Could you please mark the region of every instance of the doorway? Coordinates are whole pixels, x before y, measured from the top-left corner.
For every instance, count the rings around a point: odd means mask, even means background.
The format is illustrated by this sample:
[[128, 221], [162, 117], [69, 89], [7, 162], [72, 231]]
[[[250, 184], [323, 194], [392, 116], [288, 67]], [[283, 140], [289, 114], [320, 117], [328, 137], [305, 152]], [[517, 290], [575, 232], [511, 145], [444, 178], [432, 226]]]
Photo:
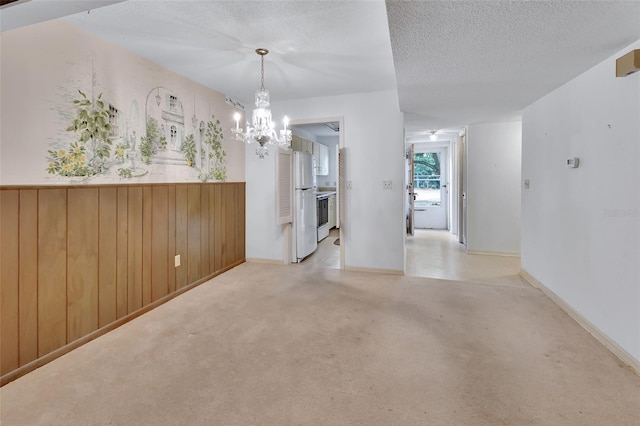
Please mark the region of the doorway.
[[311, 153], [314, 161], [315, 184], [318, 201], [327, 207], [322, 210], [322, 217], [326, 217], [326, 227], [320, 235], [316, 251], [309, 256], [302, 263], [306, 265], [337, 269], [344, 269], [344, 260], [345, 242], [343, 236], [343, 193], [341, 186], [344, 169], [340, 167], [340, 152], [344, 146], [343, 117], [300, 120], [291, 120], [291, 126], [293, 137], [291, 148], [295, 151], [301, 151]]
[[420, 229], [448, 229], [448, 223], [449, 213], [448, 209], [449, 203], [448, 188], [449, 184], [448, 179], [448, 147], [416, 147], [413, 156], [414, 173], [413, 180], [414, 208], [414, 227]]

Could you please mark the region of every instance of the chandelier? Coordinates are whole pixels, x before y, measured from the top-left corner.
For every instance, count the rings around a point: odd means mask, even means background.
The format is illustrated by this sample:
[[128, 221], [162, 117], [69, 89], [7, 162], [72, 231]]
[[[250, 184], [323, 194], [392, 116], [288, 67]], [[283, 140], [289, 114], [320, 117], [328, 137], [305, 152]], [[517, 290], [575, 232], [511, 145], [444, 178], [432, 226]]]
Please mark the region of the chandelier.
[[268, 154], [268, 147], [264, 145], [281, 145], [286, 146], [290, 144], [291, 140], [291, 130], [287, 129], [289, 119], [285, 116], [283, 120], [284, 128], [277, 133], [273, 122], [270, 107], [270, 98], [269, 91], [264, 88], [264, 56], [270, 52], [266, 49], [260, 48], [255, 51], [261, 58], [261, 88], [255, 92], [255, 108], [252, 114], [252, 119], [251, 126], [248, 121], [246, 124], [246, 131], [239, 127], [240, 114], [235, 112], [234, 117], [236, 125], [232, 132], [237, 140], [246, 142], [247, 144], [258, 143], [259, 147], [256, 150], [256, 154], [260, 159], [264, 159]]

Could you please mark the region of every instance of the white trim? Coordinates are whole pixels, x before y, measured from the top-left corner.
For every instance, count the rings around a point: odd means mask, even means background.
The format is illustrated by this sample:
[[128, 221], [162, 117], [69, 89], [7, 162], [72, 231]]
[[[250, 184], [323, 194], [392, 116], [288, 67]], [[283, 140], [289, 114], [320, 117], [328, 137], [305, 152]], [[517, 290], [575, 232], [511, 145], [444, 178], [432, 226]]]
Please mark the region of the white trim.
[[519, 275], [534, 287], [539, 289], [552, 301], [565, 312], [604, 346], [632, 370], [640, 376], [640, 361], [636, 359], [628, 352], [618, 344], [611, 339], [604, 333], [547, 287], [526, 271], [521, 269]]
[[472, 255], [487, 255], [494, 256], [513, 257], [520, 257], [520, 253], [495, 252], [491, 251], [481, 251], [467, 250], [466, 253]]
[[281, 260], [276, 259], [272, 259], [252, 258], [247, 258], [246, 257], [245, 262], [250, 263], [260, 263], [265, 264], [282, 265], [284, 260], [280, 259]]
[[403, 275], [404, 275], [404, 270], [388, 269], [381, 269], [361, 267], [356, 267], [346, 266], [344, 269], [348, 271], [359, 272], [364, 272], [380, 274]]

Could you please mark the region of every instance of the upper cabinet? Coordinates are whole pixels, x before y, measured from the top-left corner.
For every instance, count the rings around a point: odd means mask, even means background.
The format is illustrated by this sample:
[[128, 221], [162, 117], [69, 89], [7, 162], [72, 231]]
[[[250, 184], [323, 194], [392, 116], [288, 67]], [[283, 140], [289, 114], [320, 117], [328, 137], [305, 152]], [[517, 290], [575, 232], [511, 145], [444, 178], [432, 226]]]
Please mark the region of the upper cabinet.
[[313, 146], [314, 142], [303, 138], [297, 135], [293, 134], [292, 139], [291, 146], [293, 151], [307, 152], [313, 155]]
[[291, 144], [292, 150], [306, 152], [310, 153], [314, 157], [316, 166], [315, 174], [325, 176], [329, 174], [329, 150], [327, 146], [311, 141], [294, 134], [292, 136], [292, 140]]
[[313, 143], [313, 155], [316, 161], [316, 175], [321, 175], [325, 176], [329, 174], [329, 162], [328, 147], [324, 145], [317, 143]]

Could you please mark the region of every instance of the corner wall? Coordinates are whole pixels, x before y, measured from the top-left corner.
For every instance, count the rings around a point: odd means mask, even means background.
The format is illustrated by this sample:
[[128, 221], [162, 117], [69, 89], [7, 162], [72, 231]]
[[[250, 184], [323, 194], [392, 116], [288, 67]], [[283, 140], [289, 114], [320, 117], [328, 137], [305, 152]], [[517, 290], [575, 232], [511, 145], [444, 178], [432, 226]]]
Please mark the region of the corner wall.
[[467, 176], [467, 250], [471, 252], [516, 255], [520, 253], [521, 200], [520, 182], [522, 135], [522, 122], [505, 122], [468, 125], [467, 133]]
[[[523, 179], [530, 179], [530, 190], [523, 190], [522, 205], [522, 269], [546, 287], [580, 315], [640, 363], [640, 208], [640, 84], [640, 72], [620, 79], [615, 77], [615, 59], [632, 50], [640, 48], [640, 40], [525, 108], [523, 119]], [[572, 170], [566, 166], [566, 159], [579, 156], [580, 167]]]

